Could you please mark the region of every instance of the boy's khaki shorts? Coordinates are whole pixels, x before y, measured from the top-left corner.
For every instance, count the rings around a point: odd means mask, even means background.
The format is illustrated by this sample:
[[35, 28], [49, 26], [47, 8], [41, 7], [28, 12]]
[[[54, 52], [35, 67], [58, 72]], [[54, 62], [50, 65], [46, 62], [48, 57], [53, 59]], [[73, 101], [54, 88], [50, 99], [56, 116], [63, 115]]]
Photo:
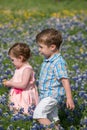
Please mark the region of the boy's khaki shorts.
[[43, 99], [42, 99], [37, 106], [34, 112], [33, 118], [36, 119], [43, 118], [47, 118], [51, 121], [55, 121], [55, 122], [59, 120], [58, 114], [58, 110], [57, 101], [51, 97], [47, 97]]

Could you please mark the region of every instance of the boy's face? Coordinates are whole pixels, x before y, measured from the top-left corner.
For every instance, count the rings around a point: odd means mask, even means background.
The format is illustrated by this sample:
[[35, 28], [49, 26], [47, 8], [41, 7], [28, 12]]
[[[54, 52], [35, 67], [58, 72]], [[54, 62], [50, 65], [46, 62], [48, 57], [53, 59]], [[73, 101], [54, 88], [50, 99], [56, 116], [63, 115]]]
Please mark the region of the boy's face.
[[40, 54], [44, 55], [46, 58], [50, 58], [54, 53], [54, 49], [57, 47], [55, 45], [51, 45], [49, 48], [47, 45], [43, 44], [39, 44], [39, 50]]

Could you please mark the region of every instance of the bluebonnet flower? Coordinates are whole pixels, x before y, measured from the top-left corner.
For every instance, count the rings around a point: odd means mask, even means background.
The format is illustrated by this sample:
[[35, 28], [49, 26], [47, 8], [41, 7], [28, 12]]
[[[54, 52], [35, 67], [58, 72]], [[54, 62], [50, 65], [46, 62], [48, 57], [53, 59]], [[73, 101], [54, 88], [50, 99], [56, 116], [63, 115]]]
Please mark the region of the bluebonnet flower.
[[83, 96], [83, 97], [87, 102], [87, 95], [86, 92]]
[[21, 130], [21, 128], [19, 126], [15, 129], [17, 130]]
[[34, 110], [36, 106], [33, 104], [31, 107], [32, 110]]
[[1, 124], [0, 126], [0, 130], [4, 130], [3, 126]]
[[15, 121], [20, 120], [20, 116], [18, 114], [14, 114], [12, 118], [11, 116], [11, 120], [12, 122]]
[[0, 116], [2, 116], [2, 112], [3, 112], [1, 108], [0, 109]]
[[8, 105], [14, 106], [14, 103], [12, 102]]
[[36, 106], [34, 105], [30, 106], [29, 105], [28, 111], [30, 115], [33, 115], [34, 110]]
[[9, 118], [9, 113], [5, 112], [4, 114], [3, 112], [3, 116], [7, 118], [8, 116]]
[[45, 129], [44, 125], [40, 124], [36, 122], [33, 122], [31, 130], [41, 130]]
[[80, 98], [81, 96], [82, 98], [85, 93], [85, 91], [80, 91], [79, 94]]
[[47, 127], [50, 128], [54, 128], [55, 124], [56, 123], [52, 123]]
[[84, 125], [87, 125], [87, 117], [85, 117], [82, 122], [83, 122]]
[[7, 129], [8, 130], [14, 130], [14, 128], [12, 124], [10, 124]]
[[11, 75], [11, 70], [9, 69], [8, 68], [5, 72], [6, 75]]
[[31, 115], [30, 115], [26, 117], [27, 122], [28, 121], [32, 121], [33, 120], [33, 116]]
[[7, 101], [6, 96], [4, 93], [1, 97], [0, 95], [0, 103], [4, 105], [5, 105]]
[[74, 126], [70, 126], [70, 130], [75, 130], [75, 127]]
[[24, 110], [24, 108], [20, 108], [18, 112], [19, 114], [23, 114]]

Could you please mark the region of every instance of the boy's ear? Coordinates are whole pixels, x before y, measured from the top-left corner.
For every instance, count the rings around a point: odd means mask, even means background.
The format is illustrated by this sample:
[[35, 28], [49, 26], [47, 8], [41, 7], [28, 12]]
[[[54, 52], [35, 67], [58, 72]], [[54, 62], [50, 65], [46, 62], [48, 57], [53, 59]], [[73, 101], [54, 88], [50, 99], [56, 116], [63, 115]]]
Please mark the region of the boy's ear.
[[52, 51], [54, 51], [56, 48], [56, 46], [57, 45], [53, 44], [50, 46]]

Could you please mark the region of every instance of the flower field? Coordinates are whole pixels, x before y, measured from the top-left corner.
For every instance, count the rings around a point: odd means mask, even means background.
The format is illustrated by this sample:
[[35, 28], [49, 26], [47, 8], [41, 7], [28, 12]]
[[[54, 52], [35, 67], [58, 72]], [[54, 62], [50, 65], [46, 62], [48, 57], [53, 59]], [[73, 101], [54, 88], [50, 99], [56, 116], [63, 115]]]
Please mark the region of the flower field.
[[13, 74], [14, 68], [10, 62], [10, 61], [7, 54], [9, 48], [13, 43], [18, 42], [23, 42], [29, 44], [30, 47], [32, 51], [32, 56], [29, 62], [30, 62], [34, 69], [36, 73], [36, 78], [38, 83], [38, 76], [40, 68], [40, 64], [41, 64], [43, 58], [39, 55], [37, 45], [36, 47], [35, 37], [39, 31], [40, 31], [47, 28], [53, 28], [57, 29], [61, 31], [63, 36], [63, 44], [61, 50], [61, 52], [63, 56], [67, 62], [68, 66], [68, 71], [70, 79], [71, 86], [73, 97], [75, 104], [75, 110], [71, 111], [67, 109], [65, 105], [65, 101], [62, 102], [59, 112], [60, 121], [61, 125], [61, 130], [87, 130], [87, 14], [86, 16], [87, 12], [82, 10], [78, 12], [74, 10], [71, 14], [68, 10], [64, 10], [60, 13], [53, 13], [48, 17], [46, 14], [38, 12], [34, 12], [30, 13], [27, 9], [27, 11], [23, 11], [13, 12], [9, 10], [0, 10], [0, 130], [44, 130], [43, 126], [38, 124], [32, 118], [32, 110], [35, 107], [29, 108], [29, 111], [31, 111], [31, 115], [27, 116], [22, 114], [22, 108], [17, 115], [12, 113], [14, 112], [10, 111], [9, 111], [7, 103], [8, 99], [8, 95], [9, 89], [5, 88], [2, 84], [2, 80], [5, 79], [9, 79]]

